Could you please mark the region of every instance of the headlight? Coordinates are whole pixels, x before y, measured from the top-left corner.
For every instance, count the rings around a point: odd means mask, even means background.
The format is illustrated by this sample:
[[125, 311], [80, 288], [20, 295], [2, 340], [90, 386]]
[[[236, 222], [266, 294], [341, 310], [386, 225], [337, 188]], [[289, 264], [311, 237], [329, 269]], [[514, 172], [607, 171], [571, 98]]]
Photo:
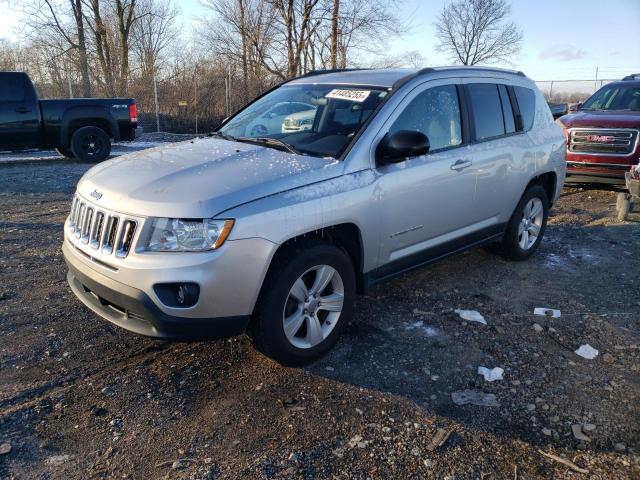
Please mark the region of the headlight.
[[189, 219], [154, 218], [143, 246], [143, 251], [162, 252], [175, 251], [179, 252], [196, 251], [205, 251], [219, 248], [226, 240], [234, 224], [234, 220]]

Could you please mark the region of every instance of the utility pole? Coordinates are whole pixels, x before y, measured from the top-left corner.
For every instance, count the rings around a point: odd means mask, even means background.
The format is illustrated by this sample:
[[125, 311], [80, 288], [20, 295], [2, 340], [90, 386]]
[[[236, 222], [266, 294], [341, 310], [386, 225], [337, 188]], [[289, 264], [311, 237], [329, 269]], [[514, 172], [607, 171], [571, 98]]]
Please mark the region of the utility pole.
[[154, 94], [155, 102], [155, 108], [156, 122], [157, 132], [160, 132], [159, 106], [158, 97], [157, 85], [156, 74], [156, 69], [154, 66], [153, 73]]
[[595, 75], [594, 90], [597, 90], [598, 72], [599, 68], [597, 65]]
[[195, 134], [198, 135], [198, 89], [197, 68], [197, 63], [196, 66], [194, 70], [194, 90], [195, 118]]
[[67, 74], [69, 93], [69, 98], [74, 98], [73, 95], [72, 85], [71, 78], [69, 74], [69, 73]]
[[551, 81], [550, 88], [549, 97], [549, 101], [552, 101], [553, 85], [554, 81]]
[[225, 111], [227, 118], [231, 113], [231, 65], [229, 65], [229, 70], [227, 76], [224, 80], [224, 87], [225, 91], [224, 95], [225, 103]]

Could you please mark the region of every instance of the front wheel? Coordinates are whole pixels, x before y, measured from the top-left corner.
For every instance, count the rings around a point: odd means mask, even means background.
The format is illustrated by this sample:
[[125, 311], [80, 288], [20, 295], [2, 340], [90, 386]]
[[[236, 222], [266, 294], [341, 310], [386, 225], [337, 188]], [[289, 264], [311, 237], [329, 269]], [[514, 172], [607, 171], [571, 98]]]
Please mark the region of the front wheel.
[[96, 127], [83, 127], [74, 132], [71, 138], [71, 150], [74, 155], [79, 161], [96, 163], [105, 160], [109, 155], [111, 151], [111, 143], [108, 134], [100, 128]]
[[355, 274], [349, 257], [335, 245], [312, 241], [303, 242], [278, 256], [271, 267], [263, 286], [263, 291], [257, 307], [254, 321], [249, 333], [257, 349], [282, 364], [289, 366], [304, 365], [322, 356], [336, 343], [344, 327], [351, 319], [355, 293]]
[[515, 210], [507, 226], [506, 232], [501, 244], [501, 251], [505, 257], [514, 260], [526, 260], [537, 250], [545, 232], [548, 216], [548, 200], [545, 189], [539, 185], [531, 185], [522, 197]]

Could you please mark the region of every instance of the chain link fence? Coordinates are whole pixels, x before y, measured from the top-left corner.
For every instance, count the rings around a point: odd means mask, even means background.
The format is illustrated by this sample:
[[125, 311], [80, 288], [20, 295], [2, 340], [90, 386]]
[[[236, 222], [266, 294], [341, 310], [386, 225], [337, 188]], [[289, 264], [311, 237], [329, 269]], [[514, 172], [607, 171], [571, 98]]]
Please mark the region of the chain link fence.
[[620, 80], [619, 78], [615, 79], [610, 78], [604, 79], [566, 80], [549, 80], [535, 81], [538, 87], [549, 102], [556, 103], [573, 103], [582, 102], [601, 87], [611, 82]]

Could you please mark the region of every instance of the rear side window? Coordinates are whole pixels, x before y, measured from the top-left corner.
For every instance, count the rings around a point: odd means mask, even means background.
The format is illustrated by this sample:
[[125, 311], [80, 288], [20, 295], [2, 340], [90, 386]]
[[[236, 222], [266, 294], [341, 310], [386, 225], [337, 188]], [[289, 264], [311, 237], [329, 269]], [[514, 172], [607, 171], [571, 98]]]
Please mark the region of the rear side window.
[[531, 129], [533, 124], [535, 112], [535, 94], [533, 90], [525, 87], [513, 86], [522, 119], [524, 132]]
[[516, 131], [513, 111], [508, 94], [507, 90], [505, 85], [499, 85], [498, 87], [499, 91], [505, 125], [506, 134], [513, 133]]
[[417, 131], [426, 135], [429, 141], [431, 151], [457, 146], [462, 143], [460, 109], [457, 92], [455, 85], [445, 85], [431, 88], [420, 93], [410, 102], [394, 123], [390, 129], [391, 133], [403, 130]]
[[505, 134], [505, 126], [503, 116], [502, 105], [497, 85], [493, 84], [468, 84], [467, 89], [471, 105], [471, 109], [475, 127], [476, 139], [481, 140], [503, 135]]
[[20, 102], [24, 101], [25, 93], [25, 84], [23, 75], [11, 73], [7, 73], [5, 74], [0, 74], [0, 102]]

